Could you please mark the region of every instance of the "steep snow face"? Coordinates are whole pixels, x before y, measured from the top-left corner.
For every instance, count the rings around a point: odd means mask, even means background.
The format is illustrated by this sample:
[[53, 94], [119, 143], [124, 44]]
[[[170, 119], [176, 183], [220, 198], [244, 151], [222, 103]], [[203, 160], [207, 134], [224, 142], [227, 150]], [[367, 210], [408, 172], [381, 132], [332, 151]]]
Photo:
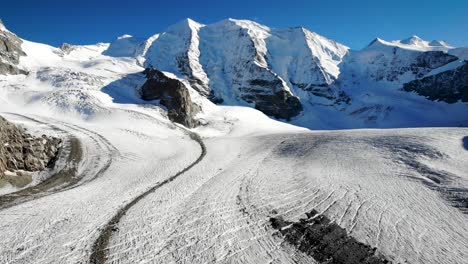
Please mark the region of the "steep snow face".
[[213, 89], [215, 96], [223, 99], [226, 104], [243, 105], [248, 104], [273, 116], [286, 119], [296, 115], [302, 110], [299, 100], [292, 94], [286, 82], [277, 74], [270, 69], [265, 58], [267, 51], [265, 40], [269, 35], [268, 28], [250, 21], [229, 19], [203, 27], [200, 31], [200, 47], [201, 53], [200, 60], [210, 80], [210, 85]]
[[7, 29], [4, 25], [2, 20], [0, 18], [0, 31], [7, 31]]
[[422, 40], [416, 39], [406, 40], [400, 46], [400, 42], [388, 42], [380, 39], [376, 39], [367, 47], [360, 51], [351, 52], [342, 65], [342, 71], [345, 72], [344, 78], [364, 78], [376, 81], [396, 82], [398, 84], [404, 83], [422, 77], [432, 70], [442, 66], [458, 59], [458, 58], [440, 50], [428, 50], [416, 48], [421, 46]]
[[[265, 45], [257, 45], [263, 40], [252, 40], [251, 35], [267, 34], [266, 29], [257, 30], [261, 28], [252, 22], [250, 30], [248, 24], [244, 21], [229, 19], [204, 27], [200, 33], [201, 40], [200, 47], [202, 51], [200, 60], [208, 74], [210, 81], [210, 86], [215, 88], [216, 95], [223, 99], [226, 104], [235, 104], [248, 96], [250, 84], [247, 83], [253, 79], [279, 80], [267, 67], [264, 56], [266, 52]], [[280, 80], [278, 86], [271, 89], [278, 90], [287, 89]], [[265, 89], [259, 88], [265, 92], [270, 92]]]
[[295, 94], [301, 98], [301, 101], [307, 101], [314, 100], [316, 97], [335, 98], [334, 91], [328, 86], [339, 77], [339, 64], [348, 51], [347, 47], [325, 38], [315, 33], [303, 28], [290, 28], [288, 29], [277, 29], [271, 30], [271, 34], [266, 41], [268, 52], [267, 59], [269, 64], [273, 71], [283, 78], [293, 90]]
[[124, 35], [119, 37], [114, 41], [110, 44], [110, 47], [102, 53], [105, 55], [116, 57], [135, 57], [141, 54], [142, 47], [146, 39], [141, 38], [137, 38], [130, 35]]
[[331, 83], [332, 79], [337, 79], [339, 75], [339, 69], [338, 65], [342, 60], [344, 56], [348, 53], [349, 48], [337, 42], [310, 31], [306, 29], [302, 28], [308, 45], [314, 57], [318, 62], [322, 68], [322, 70], [326, 75], [327, 83]]
[[144, 64], [147, 67], [152, 67], [164, 71], [172, 72], [178, 76], [190, 80], [193, 87], [198, 91], [204, 95], [208, 95], [210, 91], [208, 84], [208, 78], [199, 61], [200, 54], [199, 45], [199, 40], [198, 31], [204, 26], [190, 19], [186, 19], [168, 28], [165, 32], [160, 34], [152, 40], [148, 41], [146, 50], [143, 55], [146, 60]]

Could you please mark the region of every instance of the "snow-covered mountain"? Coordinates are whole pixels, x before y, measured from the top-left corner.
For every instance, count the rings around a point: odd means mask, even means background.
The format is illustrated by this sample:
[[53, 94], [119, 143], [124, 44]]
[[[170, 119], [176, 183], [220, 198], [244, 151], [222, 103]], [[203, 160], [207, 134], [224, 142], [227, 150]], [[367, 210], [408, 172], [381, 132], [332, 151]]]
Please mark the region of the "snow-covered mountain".
[[[462, 70], [468, 56], [467, 48], [455, 48], [444, 41], [426, 41], [416, 36], [404, 40], [388, 41], [377, 38], [362, 50], [354, 51], [343, 45], [302, 27], [275, 29], [247, 20], [228, 19], [206, 26], [190, 19], [186, 19], [146, 39], [124, 35], [109, 44], [99, 44], [92, 46], [63, 45], [58, 49], [22, 40], [2, 26], [2, 40], [17, 49], [5, 48], [1, 52], [3, 73], [25, 73], [30, 71], [37, 76], [36, 80], [55, 83], [70, 79], [74, 82], [86, 82], [79, 87], [89, 87], [98, 90], [107, 84], [99, 74], [74, 69], [64, 64], [46, 63], [65, 59], [83, 63], [84, 57], [93, 61], [86, 64], [128, 63], [115, 78], [126, 79], [119, 83], [128, 83], [128, 76], [140, 68], [152, 68], [172, 75], [179, 80], [186, 82], [195, 97], [200, 96], [218, 104], [248, 106], [253, 107], [272, 117], [310, 128], [398, 127], [407, 126], [441, 126], [468, 125], [466, 81]], [[99, 108], [99, 100], [90, 97], [75, 108], [88, 114]], [[67, 95], [46, 95], [42, 100], [68, 105], [70, 100]], [[133, 75], [138, 80], [134, 85], [138, 91], [145, 77]], [[73, 93], [86, 97], [84, 89], [76, 89]], [[454, 85], [449, 76], [458, 76]], [[34, 70], [40, 64], [42, 68]], [[128, 67], [133, 69], [126, 73]]]
[[[188, 80], [194, 89], [214, 102], [229, 105], [244, 105], [254, 107], [273, 117], [290, 120], [295, 124], [315, 128], [378, 127], [410, 126], [467, 125], [466, 109], [466, 97], [458, 96], [448, 102], [441, 96], [433, 95], [429, 96], [420, 89], [403, 88], [407, 83], [463, 66], [465, 54], [444, 41], [426, 41], [416, 36], [404, 40], [388, 41], [377, 38], [361, 51], [353, 51], [345, 46], [302, 27], [282, 29], [273, 29], [252, 21], [228, 19], [207, 26], [188, 19], [170, 27], [165, 31], [135, 45], [127, 50], [139, 50], [134, 56], [145, 66], [173, 73], [179, 78]], [[120, 39], [112, 44], [106, 54], [113, 56], [120, 56], [112, 51], [124, 41]], [[465, 93], [456, 89], [458, 94]], [[445, 118], [449, 112], [451, 118]], [[448, 91], [454, 90], [448, 86]]]

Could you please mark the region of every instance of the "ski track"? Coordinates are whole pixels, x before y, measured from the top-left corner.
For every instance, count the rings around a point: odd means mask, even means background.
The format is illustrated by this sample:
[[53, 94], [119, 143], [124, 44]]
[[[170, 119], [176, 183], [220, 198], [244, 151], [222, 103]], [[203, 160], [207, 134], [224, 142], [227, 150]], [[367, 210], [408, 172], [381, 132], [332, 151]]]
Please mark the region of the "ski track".
[[126, 213], [132, 207], [141, 200], [164, 185], [169, 183], [192, 168], [194, 166], [200, 162], [206, 154], [206, 149], [204, 144], [201, 138], [197, 134], [192, 132], [188, 132], [189, 136], [200, 145], [201, 151], [200, 156], [192, 163], [174, 175], [150, 188], [150, 189], [146, 191], [132, 200], [117, 212], [117, 214], [105, 225], [96, 241], [94, 242], [90, 259], [90, 263], [104, 263], [106, 259], [106, 249], [108, 246], [108, 240], [112, 237], [112, 233], [116, 230], [120, 220]]

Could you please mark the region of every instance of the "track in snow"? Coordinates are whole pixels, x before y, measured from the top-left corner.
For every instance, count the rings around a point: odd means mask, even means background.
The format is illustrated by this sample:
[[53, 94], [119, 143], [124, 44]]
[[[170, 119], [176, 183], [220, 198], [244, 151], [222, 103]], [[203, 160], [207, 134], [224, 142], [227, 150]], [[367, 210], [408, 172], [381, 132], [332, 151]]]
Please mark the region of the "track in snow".
[[120, 219], [125, 215], [127, 211], [144, 198], [149, 194], [153, 192], [159, 188], [171, 182], [179, 176], [183, 174], [189, 170], [197, 164], [203, 159], [206, 154], [206, 148], [201, 138], [195, 133], [189, 132], [190, 137], [199, 144], [201, 148], [201, 152], [199, 157], [191, 164], [180, 171], [174, 175], [159, 183], [149, 189], [131, 201], [118, 211], [112, 218], [103, 228], [99, 236], [93, 245], [92, 250], [90, 257], [89, 262], [95, 264], [105, 263], [106, 259], [106, 251], [111, 237], [113, 232], [117, 230]]

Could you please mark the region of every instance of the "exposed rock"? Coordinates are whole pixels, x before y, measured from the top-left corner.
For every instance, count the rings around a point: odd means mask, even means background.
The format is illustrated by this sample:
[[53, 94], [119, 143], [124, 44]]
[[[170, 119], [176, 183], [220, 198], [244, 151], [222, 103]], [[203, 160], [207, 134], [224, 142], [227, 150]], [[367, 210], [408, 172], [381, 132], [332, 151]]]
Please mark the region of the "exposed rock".
[[327, 217], [318, 214], [317, 210], [313, 210], [306, 214], [308, 219], [300, 219], [299, 222], [291, 222], [283, 220], [282, 217], [270, 218], [270, 222], [273, 228], [277, 229], [284, 237], [286, 241], [299, 250], [311, 256], [320, 263], [336, 264], [340, 263], [355, 264], [367, 264], [392, 263], [380, 254], [376, 252], [376, 248], [370, 246], [360, 242], [348, 235], [345, 229], [341, 228], [338, 224], [330, 221]]
[[155, 69], [146, 69], [144, 73], [145, 73], [148, 79], [143, 85], [141, 90], [143, 100], [160, 100], [161, 105], [165, 106], [168, 112], [168, 116], [171, 121], [179, 123], [190, 128], [197, 126], [198, 122], [195, 118], [196, 113], [200, 110], [198, 106], [192, 102], [187, 86], [179, 80], [169, 77], [162, 72]]
[[27, 74], [27, 72], [17, 67], [19, 63], [20, 56], [24, 56], [26, 55], [21, 48], [22, 40], [12, 33], [6, 29], [3, 25], [2, 21], [0, 19], [0, 74]]
[[294, 96], [288, 91], [284, 89], [281, 80], [277, 79], [268, 80], [260, 79], [254, 79], [249, 81], [249, 86], [238, 88], [242, 93], [242, 99], [249, 103], [255, 104], [255, 108], [263, 112], [267, 115], [289, 120], [290, 118], [299, 114], [303, 109], [301, 104], [298, 98]]
[[447, 64], [454, 61], [458, 60], [457, 57], [441, 51], [429, 51], [423, 53], [416, 57], [416, 61], [410, 65], [411, 71], [417, 78], [421, 78], [432, 70]]
[[68, 54], [72, 51], [73, 51], [74, 48], [72, 44], [67, 43], [63, 43], [59, 48], [62, 52], [63, 51], [64, 54]]
[[462, 66], [455, 69], [443, 72], [404, 84], [402, 90], [407, 91], [413, 91], [432, 100], [444, 101], [448, 103], [454, 103], [461, 100], [463, 102], [468, 102], [468, 61], [466, 61]]
[[44, 135], [41, 137], [34, 137], [27, 133], [22, 129], [9, 122], [2, 117], [0, 117], [0, 176], [1, 178], [6, 170], [11, 171], [23, 170], [28, 171], [36, 171], [43, 170], [48, 167], [53, 167], [62, 144], [61, 139], [50, 137]]

